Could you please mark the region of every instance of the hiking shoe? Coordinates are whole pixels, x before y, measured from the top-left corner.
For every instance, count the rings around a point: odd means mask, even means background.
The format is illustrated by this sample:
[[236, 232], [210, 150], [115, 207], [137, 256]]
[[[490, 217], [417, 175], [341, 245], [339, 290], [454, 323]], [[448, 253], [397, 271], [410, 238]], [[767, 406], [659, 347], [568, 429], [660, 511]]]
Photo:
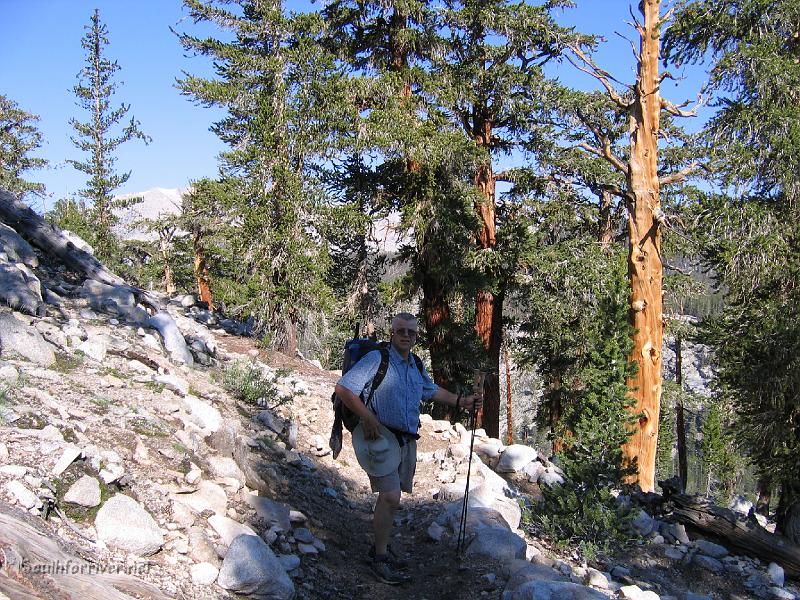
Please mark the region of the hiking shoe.
[[[394, 566], [404, 571], [409, 565], [409, 561], [401, 557], [395, 552], [394, 548], [391, 545], [387, 547], [387, 557], [389, 564]], [[374, 546], [371, 546], [368, 552], [368, 556], [370, 560], [374, 560], [376, 555]]]
[[370, 568], [377, 580], [385, 584], [392, 585], [399, 585], [410, 581], [410, 578], [395, 572], [390, 565], [388, 555], [377, 555], [370, 561]]

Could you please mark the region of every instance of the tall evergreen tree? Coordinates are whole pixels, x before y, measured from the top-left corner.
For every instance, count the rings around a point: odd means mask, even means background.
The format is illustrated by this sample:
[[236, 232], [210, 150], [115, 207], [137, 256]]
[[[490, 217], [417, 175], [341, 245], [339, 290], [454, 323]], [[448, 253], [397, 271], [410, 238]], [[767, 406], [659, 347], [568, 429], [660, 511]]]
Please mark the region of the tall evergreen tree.
[[543, 6], [497, 0], [460, 1], [454, 0], [445, 3], [437, 25], [441, 37], [431, 54], [432, 74], [426, 91], [455, 127], [460, 128], [475, 145], [479, 155], [471, 178], [476, 191], [474, 208], [481, 221], [474, 240], [474, 257], [482, 278], [476, 293], [475, 308], [475, 329], [486, 356], [486, 364], [491, 373], [487, 379], [484, 393], [483, 426], [491, 436], [499, 436], [499, 379], [503, 324], [503, 307], [509, 283], [517, 268], [515, 257], [519, 251], [515, 238], [507, 235], [499, 225], [505, 217], [498, 209], [497, 181], [511, 179], [495, 172], [495, 162], [498, 157], [517, 149], [535, 150], [536, 140], [547, 136], [539, 118], [545, 110], [542, 91], [546, 84], [541, 68], [543, 63], [558, 55], [566, 41], [581, 44], [581, 38], [556, 25], [549, 11], [568, 2], [550, 2]]
[[322, 105], [337, 106], [334, 98], [320, 98], [320, 94], [330, 94], [334, 88], [326, 84], [333, 69], [333, 59], [314, 36], [320, 24], [314, 15], [285, 16], [281, 2], [185, 0], [193, 20], [217, 25], [225, 33], [218, 38], [199, 38], [184, 32], [178, 36], [185, 49], [213, 59], [217, 77], [210, 79], [188, 75], [177, 83], [183, 93], [205, 105], [223, 107], [228, 114], [211, 128], [231, 148], [221, 155], [223, 174], [238, 181], [239, 197], [233, 212], [237, 228], [236, 246], [242, 263], [231, 308], [236, 313], [252, 316], [277, 346], [293, 354], [298, 345], [298, 330], [310, 310], [325, 306], [331, 295], [324, 278], [330, 260], [325, 249], [318, 242], [320, 189], [312, 169], [314, 161], [327, 151], [330, 115], [318, 110]]
[[676, 60], [687, 62], [711, 61], [710, 89], [718, 95], [718, 112], [706, 127], [706, 143], [719, 156], [716, 172], [725, 195], [705, 195], [699, 215], [707, 264], [713, 268], [720, 288], [725, 290], [727, 303], [723, 315], [713, 323], [710, 332], [719, 365], [720, 391], [732, 400], [738, 417], [739, 440], [757, 468], [765, 497], [772, 486], [781, 485], [777, 526], [797, 543], [800, 537], [800, 422], [798, 350], [800, 339], [795, 317], [800, 306], [797, 284], [799, 248], [800, 158], [796, 150], [800, 132], [800, 45], [797, 30], [800, 7], [795, 0], [772, 2], [765, 0], [700, 0], [684, 3], [666, 37], [665, 50]]
[[130, 110], [130, 105], [121, 104], [118, 108], [112, 108], [112, 98], [118, 86], [114, 81], [115, 73], [121, 69], [116, 61], [112, 61], [107, 57], [106, 48], [109, 44], [107, 27], [100, 20], [99, 10], [95, 9], [80, 45], [86, 50], [86, 64], [78, 74], [78, 83], [73, 89], [79, 107], [88, 112], [88, 121], [82, 122], [75, 118], [69, 120], [77, 135], [71, 138], [74, 145], [89, 156], [84, 161], [71, 159], [67, 161], [76, 169], [89, 176], [86, 187], [78, 193], [91, 204], [89, 221], [93, 223], [93, 239], [89, 240], [92, 244], [98, 257], [104, 260], [113, 260], [118, 252], [116, 238], [112, 229], [118, 221], [115, 210], [131, 204], [136, 201], [116, 202], [113, 197], [113, 192], [129, 180], [131, 172], [117, 173], [115, 169], [116, 158], [115, 153], [119, 146], [134, 139], [140, 139], [147, 143], [151, 139], [139, 129], [139, 122], [132, 118], [119, 132], [115, 131]]
[[41, 195], [45, 190], [45, 186], [40, 183], [30, 182], [22, 178], [27, 171], [43, 168], [48, 164], [45, 159], [30, 156], [31, 152], [41, 147], [43, 140], [42, 134], [36, 127], [39, 117], [29, 113], [19, 108], [18, 104], [4, 95], [0, 95], [0, 188], [21, 196], [31, 192]]

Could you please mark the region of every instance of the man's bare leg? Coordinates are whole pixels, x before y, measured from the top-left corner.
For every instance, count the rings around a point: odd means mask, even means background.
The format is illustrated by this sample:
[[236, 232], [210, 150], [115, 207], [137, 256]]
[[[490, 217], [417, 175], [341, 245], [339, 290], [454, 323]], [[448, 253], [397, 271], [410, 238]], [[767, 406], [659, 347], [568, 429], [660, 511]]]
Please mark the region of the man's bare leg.
[[375, 550], [376, 555], [385, 555], [387, 551], [395, 514], [400, 505], [401, 491], [398, 490], [389, 492], [380, 492], [375, 506], [373, 518], [373, 523]]

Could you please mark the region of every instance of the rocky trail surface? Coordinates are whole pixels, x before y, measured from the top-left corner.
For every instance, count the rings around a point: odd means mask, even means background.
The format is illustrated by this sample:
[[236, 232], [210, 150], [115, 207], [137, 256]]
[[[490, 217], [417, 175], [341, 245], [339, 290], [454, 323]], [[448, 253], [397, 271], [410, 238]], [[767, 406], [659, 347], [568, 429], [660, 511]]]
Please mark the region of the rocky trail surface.
[[[521, 528], [521, 505], [535, 512], [540, 486], [560, 484], [559, 468], [524, 445], [506, 446], [477, 432], [473, 462], [469, 468], [470, 434], [462, 427], [423, 416], [415, 491], [403, 499], [392, 544], [412, 581], [396, 588], [376, 582], [367, 565], [374, 497], [346, 436], [343, 452], [335, 461], [326, 445], [333, 418], [329, 397], [337, 375], [305, 360], [257, 347], [242, 325], [199, 307], [191, 296], [169, 298], [150, 293], [151, 307], [138, 304], [129, 288], [88, 279], [3, 231], [0, 264], [20, 270], [13, 290], [24, 288], [25, 304], [6, 299], [16, 309], [0, 308], [0, 599], [266, 598], [417, 600], [636, 599], [717, 600], [743, 598], [797, 598], [797, 590], [779, 567], [729, 553], [726, 548], [702, 539], [690, 539], [682, 526], [654, 518], [643, 511], [636, 524], [644, 542], [625, 556], [585, 564], [569, 548], [557, 551]], [[455, 546], [468, 467], [471, 473], [466, 552], [457, 558]]]

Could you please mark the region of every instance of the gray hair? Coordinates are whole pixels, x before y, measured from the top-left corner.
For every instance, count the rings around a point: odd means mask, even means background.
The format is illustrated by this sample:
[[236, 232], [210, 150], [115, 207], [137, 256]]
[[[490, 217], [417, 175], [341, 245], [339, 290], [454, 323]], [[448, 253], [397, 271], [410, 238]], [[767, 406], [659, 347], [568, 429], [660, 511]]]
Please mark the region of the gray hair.
[[396, 322], [400, 321], [413, 322], [417, 323], [417, 317], [414, 315], [407, 312], [401, 312], [394, 316], [392, 320], [391, 326], [392, 330], [394, 330]]

